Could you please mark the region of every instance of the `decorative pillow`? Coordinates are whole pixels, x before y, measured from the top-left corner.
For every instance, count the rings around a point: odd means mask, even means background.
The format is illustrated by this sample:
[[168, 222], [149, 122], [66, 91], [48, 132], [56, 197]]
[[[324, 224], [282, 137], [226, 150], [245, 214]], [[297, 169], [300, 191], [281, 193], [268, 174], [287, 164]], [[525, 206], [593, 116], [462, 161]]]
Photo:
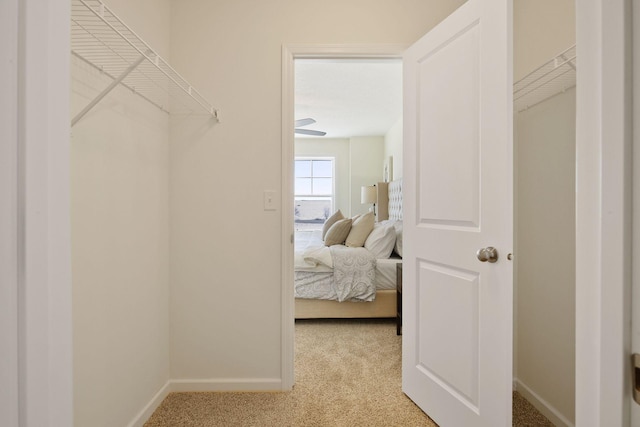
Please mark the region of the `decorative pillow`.
[[337, 221], [330, 227], [325, 236], [324, 242], [326, 246], [330, 246], [338, 244], [343, 244], [345, 240], [349, 234], [352, 226], [352, 221], [349, 217], [348, 219], [342, 219]]
[[375, 222], [375, 218], [373, 212], [368, 213], [360, 216], [353, 220], [351, 229], [346, 239], [345, 245], [349, 247], [362, 247], [364, 244], [367, 238], [373, 229]]
[[396, 234], [396, 240], [394, 249], [397, 254], [401, 257], [404, 255], [402, 255], [403, 235], [403, 222], [401, 221], [397, 221], [393, 224]]
[[324, 240], [327, 233], [333, 224], [339, 220], [344, 219], [344, 215], [342, 214], [340, 210], [338, 210], [328, 218], [325, 222], [322, 229], [322, 239]]
[[393, 251], [396, 240], [396, 234], [395, 229], [392, 224], [381, 224], [377, 223], [365, 241], [364, 247], [374, 254], [377, 259], [388, 259]]

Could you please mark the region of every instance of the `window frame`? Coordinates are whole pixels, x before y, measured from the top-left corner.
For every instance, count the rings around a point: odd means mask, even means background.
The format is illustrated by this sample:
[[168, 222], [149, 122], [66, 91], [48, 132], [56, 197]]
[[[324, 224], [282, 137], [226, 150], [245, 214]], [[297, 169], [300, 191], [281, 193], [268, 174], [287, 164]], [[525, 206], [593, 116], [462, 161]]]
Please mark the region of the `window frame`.
[[[302, 197], [311, 198], [330, 198], [330, 212], [335, 212], [336, 188], [336, 158], [332, 156], [312, 156], [306, 155], [304, 156], [294, 156], [294, 172], [293, 176], [294, 184], [294, 191], [293, 197], [295, 206], [297, 200]], [[313, 194], [313, 181], [314, 177], [313, 172], [313, 166], [311, 166], [311, 175], [308, 177], [301, 177], [303, 178], [310, 178], [312, 183], [311, 188], [312, 192], [310, 194], [302, 193], [297, 193], [295, 182], [298, 177], [295, 172], [295, 161], [331, 161], [331, 195], [323, 195]], [[317, 177], [320, 178], [328, 178], [326, 177]], [[296, 220], [294, 216], [294, 224]]]

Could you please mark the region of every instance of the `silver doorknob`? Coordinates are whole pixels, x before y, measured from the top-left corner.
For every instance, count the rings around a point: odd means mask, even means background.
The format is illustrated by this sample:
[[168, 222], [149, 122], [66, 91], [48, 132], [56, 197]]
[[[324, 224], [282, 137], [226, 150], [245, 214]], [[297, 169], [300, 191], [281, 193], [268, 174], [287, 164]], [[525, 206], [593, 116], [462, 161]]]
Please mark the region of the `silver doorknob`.
[[479, 261], [484, 262], [495, 263], [498, 259], [498, 253], [496, 248], [492, 247], [485, 247], [487, 248], [482, 248], [477, 251], [476, 255]]

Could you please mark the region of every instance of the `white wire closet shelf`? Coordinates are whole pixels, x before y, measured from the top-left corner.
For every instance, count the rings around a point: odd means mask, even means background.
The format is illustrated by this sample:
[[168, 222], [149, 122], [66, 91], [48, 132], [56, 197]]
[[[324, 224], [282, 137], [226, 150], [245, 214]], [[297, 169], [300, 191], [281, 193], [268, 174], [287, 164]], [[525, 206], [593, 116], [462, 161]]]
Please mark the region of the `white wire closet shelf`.
[[71, 51], [73, 55], [97, 69], [113, 80], [103, 91], [72, 119], [72, 126], [116, 86], [121, 84], [167, 113], [186, 114], [200, 113], [209, 115], [218, 120], [218, 112], [214, 107], [147, 44], [121, 20], [100, 0], [72, 0], [71, 27]]
[[558, 55], [515, 83], [513, 96], [514, 104], [514, 110], [520, 112], [541, 102], [576, 85], [576, 69], [577, 65], [576, 46], [574, 45]]

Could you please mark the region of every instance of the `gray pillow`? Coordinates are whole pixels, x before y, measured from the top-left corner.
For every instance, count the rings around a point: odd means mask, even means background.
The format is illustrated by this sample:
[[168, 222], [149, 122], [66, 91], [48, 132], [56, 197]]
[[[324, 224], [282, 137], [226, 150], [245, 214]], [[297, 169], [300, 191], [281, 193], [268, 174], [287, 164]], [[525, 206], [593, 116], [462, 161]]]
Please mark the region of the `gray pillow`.
[[344, 218], [344, 217], [340, 210], [338, 210], [328, 218], [325, 222], [322, 229], [322, 239], [324, 240], [327, 233], [330, 228], [333, 224], [339, 220], [345, 219]]
[[352, 221], [349, 217], [348, 219], [342, 219], [337, 221], [330, 227], [325, 236], [324, 242], [326, 246], [330, 246], [338, 244], [343, 244], [348, 236], [351, 229]]

